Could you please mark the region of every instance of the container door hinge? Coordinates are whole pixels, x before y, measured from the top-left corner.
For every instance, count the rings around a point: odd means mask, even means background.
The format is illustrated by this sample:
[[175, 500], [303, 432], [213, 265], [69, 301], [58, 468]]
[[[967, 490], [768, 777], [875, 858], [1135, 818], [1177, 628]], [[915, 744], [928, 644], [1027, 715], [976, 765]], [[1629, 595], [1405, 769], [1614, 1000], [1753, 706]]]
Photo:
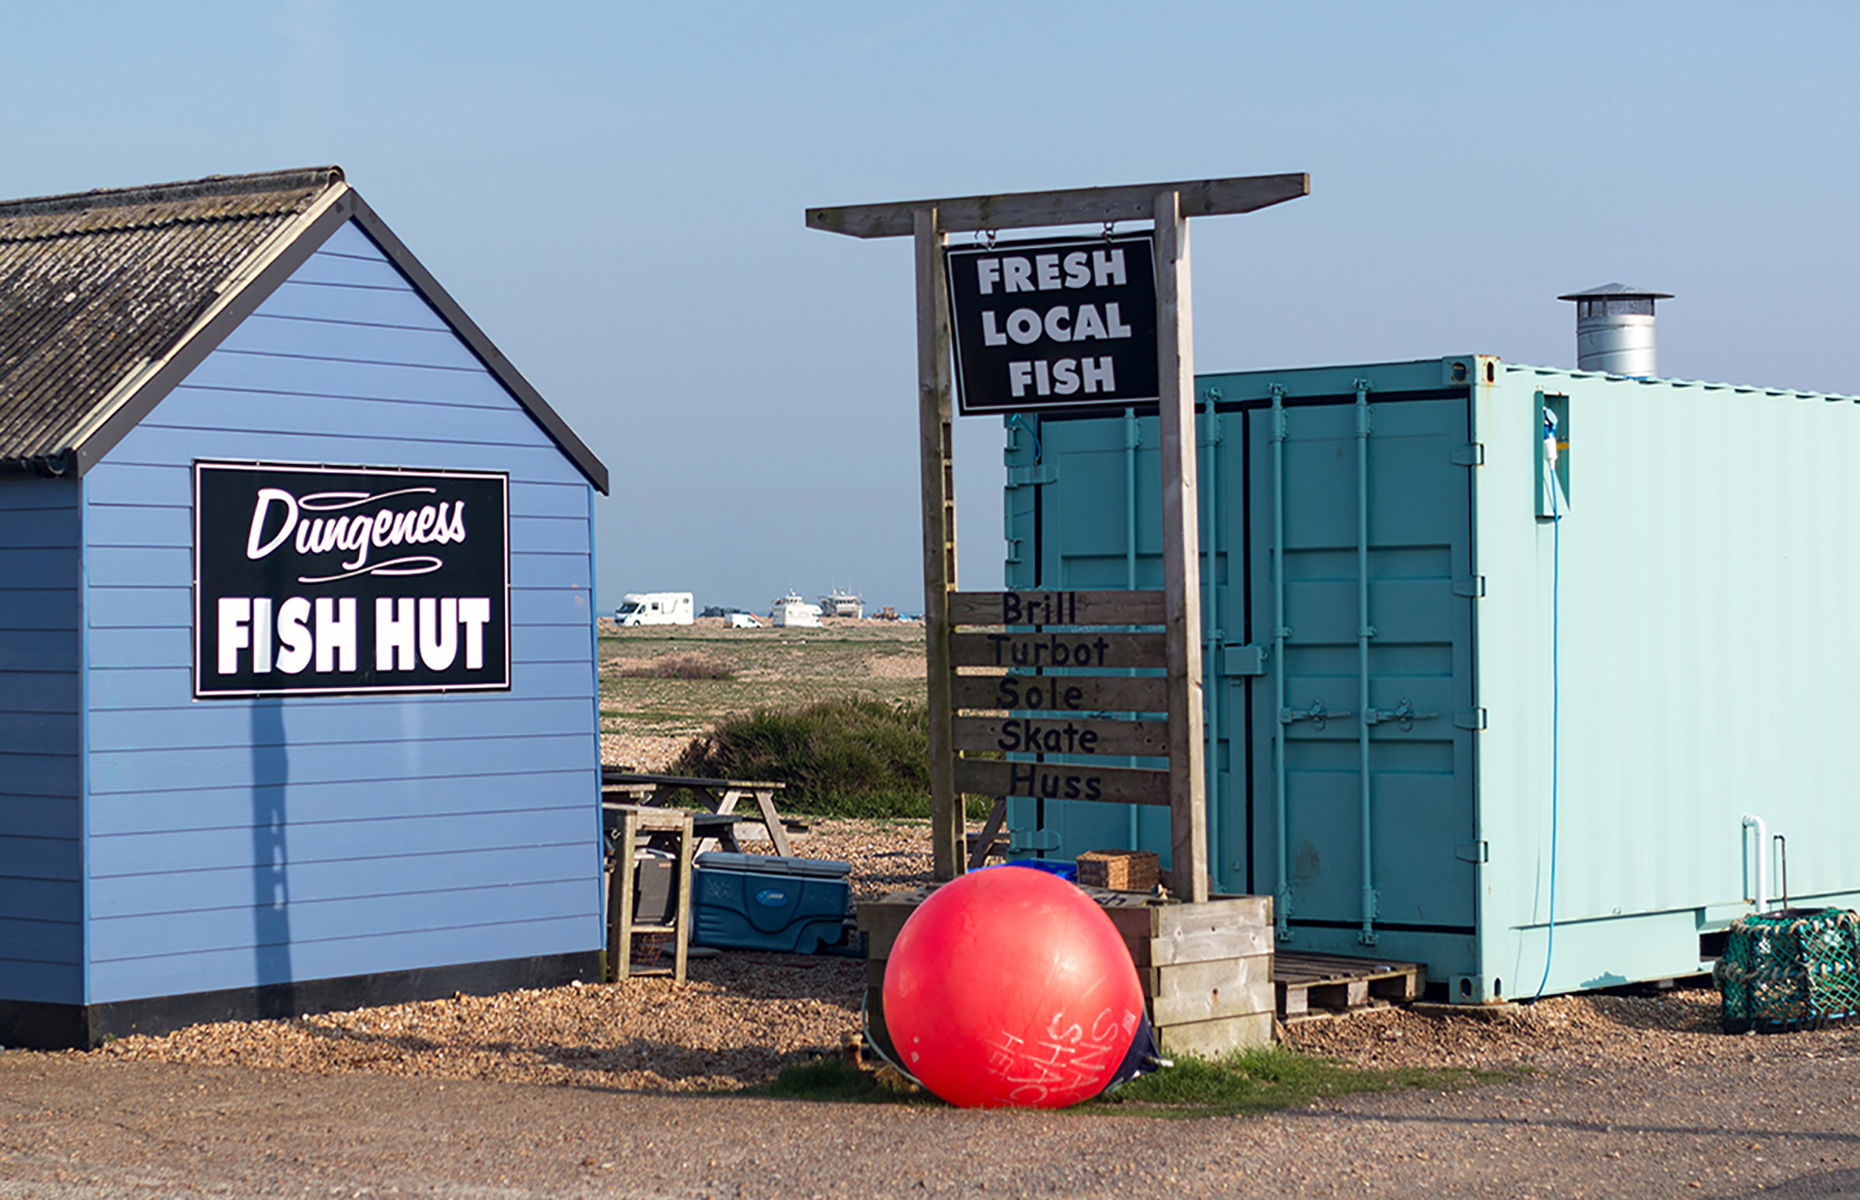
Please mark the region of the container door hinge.
[[1481, 706], [1457, 711], [1454, 716], [1454, 723], [1457, 728], [1480, 731], [1487, 729], [1487, 710]]
[[1253, 644], [1223, 646], [1223, 674], [1230, 677], [1247, 677], [1266, 675], [1269, 646]]
[[1486, 578], [1482, 575], [1474, 575], [1454, 580], [1452, 587], [1453, 595], [1471, 598], [1484, 598], [1486, 594]]
[[1471, 467], [1484, 465], [1485, 455], [1483, 443], [1473, 443], [1454, 450], [1451, 455], [1451, 461], [1456, 465]]
[[1049, 464], [1039, 464], [1030, 466], [1008, 467], [1006, 487], [1010, 489], [1027, 486], [1037, 486], [1056, 482], [1057, 476], [1056, 468]]
[[1484, 839], [1470, 842], [1460, 843], [1455, 849], [1456, 858], [1469, 863], [1482, 864], [1489, 862], [1489, 845]]
[[1038, 851], [1059, 849], [1060, 836], [1057, 830], [1041, 829], [1031, 830], [1014, 830], [1010, 832], [1010, 850], [1015, 851]]

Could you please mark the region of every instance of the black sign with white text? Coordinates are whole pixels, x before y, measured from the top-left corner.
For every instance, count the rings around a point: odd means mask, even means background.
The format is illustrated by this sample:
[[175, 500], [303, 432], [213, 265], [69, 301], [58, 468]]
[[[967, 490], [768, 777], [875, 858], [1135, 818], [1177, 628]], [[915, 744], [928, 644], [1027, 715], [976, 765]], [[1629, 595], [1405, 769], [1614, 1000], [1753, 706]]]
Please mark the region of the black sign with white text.
[[242, 697], [263, 694], [506, 689], [510, 687], [508, 477], [501, 473], [198, 462], [194, 463], [194, 697]]
[[949, 248], [946, 253], [959, 413], [969, 415], [1153, 401], [1158, 395], [1155, 285], [1151, 236], [1132, 236], [1030, 241]]

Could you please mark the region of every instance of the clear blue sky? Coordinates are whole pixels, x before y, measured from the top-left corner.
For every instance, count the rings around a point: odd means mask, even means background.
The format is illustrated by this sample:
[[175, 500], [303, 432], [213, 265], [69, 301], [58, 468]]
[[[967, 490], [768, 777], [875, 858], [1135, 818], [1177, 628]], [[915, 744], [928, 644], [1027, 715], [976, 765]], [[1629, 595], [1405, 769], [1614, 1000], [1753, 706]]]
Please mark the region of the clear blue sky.
[[[1573, 365], [1573, 313], [1555, 295], [1617, 279], [1678, 294], [1661, 307], [1661, 371], [1679, 377], [1860, 393], [1860, 338], [1854, 337], [1860, 118], [1850, 74], [1860, 7], [1841, 3], [1234, 3], [1143, 6], [1093, 3], [537, 3], [183, 2], [7, 5], [0, 63], [11, 99], [0, 195], [16, 197], [333, 161], [614, 472], [614, 494], [598, 508], [599, 595], [606, 608], [625, 590], [693, 590], [699, 602], [761, 608], [791, 586], [812, 598], [836, 583], [911, 612], [921, 608], [911, 263], [904, 242], [862, 242], [805, 230], [806, 206], [1183, 178], [1309, 171], [1312, 196], [1262, 213], [1194, 226], [1197, 365], [1204, 371], [1484, 353], [1545, 365]], [[958, 423], [963, 584], [1000, 582], [999, 422]]]

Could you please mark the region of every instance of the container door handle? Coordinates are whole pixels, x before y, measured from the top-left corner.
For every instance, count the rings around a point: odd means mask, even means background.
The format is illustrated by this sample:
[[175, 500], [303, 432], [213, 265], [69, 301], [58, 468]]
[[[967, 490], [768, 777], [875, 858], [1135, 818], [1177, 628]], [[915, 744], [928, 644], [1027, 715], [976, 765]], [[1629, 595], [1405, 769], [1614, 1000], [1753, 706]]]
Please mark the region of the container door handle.
[[1348, 710], [1333, 712], [1327, 710], [1324, 702], [1321, 698], [1314, 701], [1308, 709], [1281, 708], [1279, 712], [1280, 724], [1289, 725], [1301, 720], [1312, 720], [1315, 731], [1324, 729], [1328, 720], [1345, 718], [1353, 714]]
[[1415, 721], [1420, 720], [1434, 719], [1440, 716], [1438, 712], [1417, 712], [1408, 698], [1402, 698], [1393, 710], [1379, 710], [1372, 707], [1365, 710], [1364, 717], [1365, 724], [1372, 725], [1387, 721], [1397, 722], [1404, 731], [1411, 730]]

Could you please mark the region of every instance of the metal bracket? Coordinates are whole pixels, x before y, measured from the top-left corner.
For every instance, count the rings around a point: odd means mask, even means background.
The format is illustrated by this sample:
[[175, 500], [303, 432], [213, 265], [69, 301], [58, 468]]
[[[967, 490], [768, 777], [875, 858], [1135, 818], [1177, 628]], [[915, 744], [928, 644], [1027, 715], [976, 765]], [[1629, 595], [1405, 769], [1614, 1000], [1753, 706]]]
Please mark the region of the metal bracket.
[[1010, 832], [1010, 849], [1015, 851], [1034, 850], [1051, 850], [1058, 849], [1060, 845], [1060, 835], [1057, 830], [1039, 829], [1015, 830]]
[[1454, 716], [1454, 723], [1457, 728], [1479, 731], [1485, 730], [1487, 726], [1487, 710], [1483, 707], [1477, 707], [1469, 709], [1457, 711]]
[[1414, 721], [1438, 718], [1439, 712], [1416, 712], [1410, 700], [1402, 697], [1394, 710], [1365, 709], [1363, 719], [1365, 724], [1372, 726], [1385, 721], [1398, 722], [1404, 731], [1412, 729]]
[[1266, 675], [1270, 646], [1258, 644], [1222, 646], [1223, 674], [1230, 677], [1245, 677]]
[[1452, 585], [1453, 595], [1470, 598], [1484, 598], [1486, 594], [1486, 578], [1482, 575], [1474, 575], [1467, 577], [1455, 579]]
[[1485, 455], [1483, 443], [1473, 443], [1456, 449], [1451, 454], [1451, 460], [1454, 465], [1470, 467], [1485, 465]]
[[1489, 844], [1484, 839], [1460, 844], [1456, 846], [1455, 855], [1458, 860], [1478, 864], [1483, 864], [1489, 862]]
[[1035, 486], [1054, 483], [1057, 479], [1057, 472], [1054, 466], [1045, 464], [1027, 466], [1008, 467], [1006, 487], [1010, 489], [1027, 486]]
[[1301, 720], [1311, 720], [1316, 731], [1324, 729], [1328, 721], [1334, 719], [1340, 719], [1353, 715], [1349, 709], [1335, 712], [1328, 711], [1322, 699], [1316, 699], [1308, 709], [1296, 710], [1289, 708], [1280, 709], [1279, 718], [1281, 725], [1290, 725]]

